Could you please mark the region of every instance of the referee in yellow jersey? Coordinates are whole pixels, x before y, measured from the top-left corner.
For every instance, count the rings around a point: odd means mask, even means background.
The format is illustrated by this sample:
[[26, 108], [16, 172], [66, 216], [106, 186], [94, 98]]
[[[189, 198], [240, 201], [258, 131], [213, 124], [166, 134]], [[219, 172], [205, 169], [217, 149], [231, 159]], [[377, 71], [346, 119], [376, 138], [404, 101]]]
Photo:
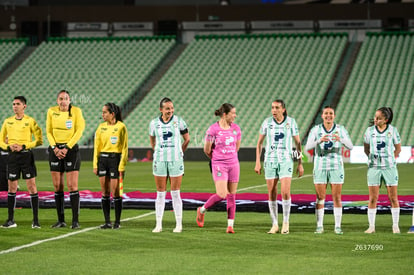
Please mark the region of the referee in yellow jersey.
[[34, 161], [34, 156], [30, 149], [43, 144], [41, 129], [33, 118], [24, 114], [26, 107], [26, 98], [22, 96], [16, 96], [13, 101], [13, 110], [15, 115], [6, 119], [2, 126], [0, 134], [0, 148], [9, 152], [7, 164], [8, 186], [8, 220], [1, 226], [4, 228], [18, 227], [14, 220], [14, 210], [16, 202], [16, 196], [18, 181], [21, 175], [26, 180], [27, 188], [30, 194], [33, 217], [32, 228], [40, 228], [38, 217], [38, 213], [39, 205], [37, 189], [35, 179], [37, 173]]
[[58, 93], [57, 100], [57, 106], [50, 107], [47, 113], [46, 126], [47, 137], [49, 142], [49, 163], [55, 194], [55, 201], [58, 220], [51, 228], [66, 227], [64, 212], [64, 174], [66, 171], [66, 180], [70, 196], [70, 200], [72, 211], [72, 229], [80, 229], [79, 220], [80, 198], [78, 188], [78, 180], [81, 161], [79, 148], [77, 144], [81, 137], [85, 127], [85, 121], [83, 117], [81, 109], [72, 105], [70, 101], [70, 96], [67, 90], [62, 90]]
[[[102, 207], [105, 223], [99, 227], [102, 229], [119, 229], [122, 209], [122, 197], [120, 193], [120, 177], [123, 178], [128, 156], [128, 136], [126, 126], [122, 121], [121, 108], [113, 103], [108, 103], [103, 106], [102, 115], [104, 122], [99, 125], [95, 134], [93, 165], [93, 171], [99, 178], [102, 191]], [[112, 192], [115, 211], [115, 224], [112, 226], [110, 218], [110, 211], [111, 205], [110, 196]]]

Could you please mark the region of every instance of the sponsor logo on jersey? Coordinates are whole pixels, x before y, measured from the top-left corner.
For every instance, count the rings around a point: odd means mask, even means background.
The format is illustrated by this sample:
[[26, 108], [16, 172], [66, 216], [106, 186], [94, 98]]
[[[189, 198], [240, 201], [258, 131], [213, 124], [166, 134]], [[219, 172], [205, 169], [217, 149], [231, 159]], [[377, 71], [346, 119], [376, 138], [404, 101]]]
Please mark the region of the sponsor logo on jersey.
[[169, 138], [173, 136], [173, 133], [169, 131], [165, 132], [163, 132], [163, 140], [167, 140]]
[[71, 129], [73, 127], [73, 123], [72, 120], [68, 120], [65, 122], [67, 129]]
[[378, 141], [376, 146], [377, 150], [382, 150], [380, 149], [385, 148], [386, 145], [384, 141]]
[[230, 136], [231, 137], [226, 137], [225, 144], [227, 145], [231, 145], [229, 144], [234, 142], [234, 137]]
[[333, 147], [333, 142], [332, 141], [328, 141], [324, 143], [324, 149], [327, 150], [328, 150]]
[[284, 138], [284, 134], [283, 133], [279, 133], [275, 135], [274, 139], [276, 142], [280, 142], [278, 141]]

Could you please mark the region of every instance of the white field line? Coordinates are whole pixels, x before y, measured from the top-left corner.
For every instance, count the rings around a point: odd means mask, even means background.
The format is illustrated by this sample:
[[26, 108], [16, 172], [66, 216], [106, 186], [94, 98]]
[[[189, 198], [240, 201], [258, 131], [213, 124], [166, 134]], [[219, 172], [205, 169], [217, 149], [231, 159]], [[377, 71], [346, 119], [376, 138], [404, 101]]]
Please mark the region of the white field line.
[[[24, 245], [15, 247], [5, 250], [0, 251], [0, 255], [15, 252], [22, 249], [32, 247], [46, 242], [53, 241], [66, 238], [74, 235], [79, 234], [100, 228], [97, 226], [95, 227], [90, 227], [83, 229], [74, 231], [74, 232], [69, 233], [48, 239], [40, 240]], [[141, 215], [133, 217], [128, 218], [121, 220], [123, 222], [142, 218], [146, 217], [155, 213], [155, 211], [151, 211], [151, 212]], [[12, 229], [2, 229], [5, 230], [14, 230]]]
[[[244, 188], [238, 189], [238, 193], [242, 191], [244, 191], [254, 189], [265, 187], [268, 185], [266, 184], [260, 184], [262, 185], [257, 185]], [[303, 178], [313, 177], [312, 173], [307, 175], [303, 176], [299, 178], [297, 177], [292, 177], [292, 181], [299, 180]], [[357, 169], [366, 168], [366, 166], [356, 166], [358, 167], [354, 167], [345, 169], [346, 171], [348, 170], [352, 170]]]

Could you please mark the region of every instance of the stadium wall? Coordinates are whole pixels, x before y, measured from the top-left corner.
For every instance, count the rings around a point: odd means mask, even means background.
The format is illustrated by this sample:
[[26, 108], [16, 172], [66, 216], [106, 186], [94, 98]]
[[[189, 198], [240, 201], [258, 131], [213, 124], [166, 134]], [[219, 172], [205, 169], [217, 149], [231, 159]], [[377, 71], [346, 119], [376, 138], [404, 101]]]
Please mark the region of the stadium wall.
[[39, 41], [44, 40], [48, 33], [48, 22], [52, 24], [52, 33], [59, 36], [64, 36], [68, 22], [154, 22], [154, 30], [157, 35], [160, 30], [160, 26], [167, 22], [177, 23], [179, 32], [181, 21], [208, 21], [212, 19], [223, 21], [243, 21], [247, 22], [261, 20], [345, 20], [380, 19], [385, 29], [393, 28], [396, 22], [401, 22], [403, 28], [408, 29], [409, 20], [414, 18], [414, 3], [396, 3], [370, 4], [340, 4], [336, 5], [328, 4], [296, 5], [258, 5], [204, 6], [120, 6], [33, 6], [25, 7], [19, 6], [12, 8], [0, 9], [0, 34], [17, 37], [35, 35]]

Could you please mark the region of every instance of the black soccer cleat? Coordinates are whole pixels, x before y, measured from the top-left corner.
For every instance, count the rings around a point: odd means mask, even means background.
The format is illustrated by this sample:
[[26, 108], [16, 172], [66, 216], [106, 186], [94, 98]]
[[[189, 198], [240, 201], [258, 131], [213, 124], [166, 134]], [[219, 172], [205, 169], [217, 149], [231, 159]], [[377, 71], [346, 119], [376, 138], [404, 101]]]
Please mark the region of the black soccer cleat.
[[17, 224], [12, 220], [8, 220], [0, 227], [5, 228], [13, 228], [17, 227]]
[[106, 223], [102, 225], [101, 224], [100, 229], [112, 229], [112, 224], [110, 223]]
[[79, 229], [80, 227], [79, 223], [77, 222], [72, 222], [71, 230], [72, 229]]
[[58, 221], [58, 222], [51, 226], [51, 228], [62, 228], [67, 226], [65, 222], [62, 222]]
[[116, 229], [114, 230], [119, 229], [120, 229], [121, 225], [120, 227], [120, 223], [115, 223], [113, 227], [113, 229]]

